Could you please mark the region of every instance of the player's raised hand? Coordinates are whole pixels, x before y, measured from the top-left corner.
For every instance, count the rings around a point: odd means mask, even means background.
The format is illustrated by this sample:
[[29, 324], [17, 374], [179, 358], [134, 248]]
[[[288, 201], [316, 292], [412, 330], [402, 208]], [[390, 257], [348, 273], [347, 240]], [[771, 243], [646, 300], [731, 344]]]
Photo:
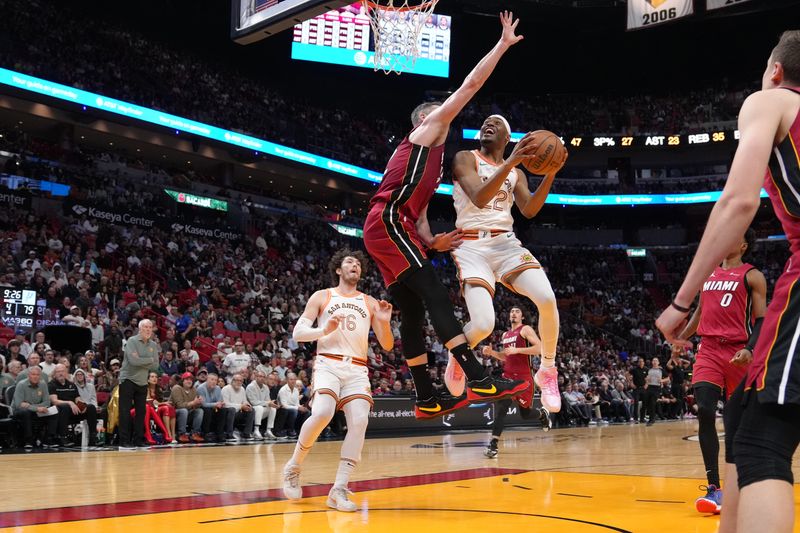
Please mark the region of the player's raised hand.
[[730, 363], [736, 366], [742, 367], [747, 365], [751, 363], [753, 359], [753, 355], [751, 351], [747, 348], [743, 348], [737, 352], [730, 361]]
[[448, 233], [440, 233], [434, 236], [429, 247], [434, 250], [442, 252], [452, 250], [458, 247], [463, 242], [463, 231], [457, 229]]
[[509, 162], [515, 166], [521, 163], [526, 159], [533, 156], [539, 147], [539, 143], [534, 142], [534, 132], [528, 132], [523, 137], [514, 147], [508, 159]]
[[392, 315], [392, 304], [384, 300], [379, 300], [378, 303], [378, 307], [375, 313], [376, 318], [383, 322], [390, 322]]
[[500, 18], [503, 30], [501, 40], [502, 43], [509, 47], [523, 40], [524, 36], [515, 34], [515, 31], [519, 23], [519, 19], [514, 20], [512, 11], [504, 11], [500, 13]]
[[335, 314], [329, 318], [323, 330], [324, 335], [328, 335], [337, 329], [344, 318], [344, 316], [339, 314]]

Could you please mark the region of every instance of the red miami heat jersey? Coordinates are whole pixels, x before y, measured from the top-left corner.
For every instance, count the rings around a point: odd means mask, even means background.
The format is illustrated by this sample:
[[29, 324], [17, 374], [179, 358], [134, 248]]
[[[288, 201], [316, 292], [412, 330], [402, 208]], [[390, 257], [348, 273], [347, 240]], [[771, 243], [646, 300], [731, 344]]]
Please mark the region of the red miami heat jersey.
[[[792, 255], [774, 288], [771, 302], [768, 308], [754, 352], [753, 362], [748, 369], [747, 386], [756, 385], [761, 403], [800, 404], [800, 374], [797, 369], [800, 353], [795, 347], [797, 325], [799, 321], [797, 303], [797, 288], [800, 277], [797, 266], [800, 262], [800, 110], [785, 138], [772, 149], [764, 181], [764, 187], [768, 194], [775, 213], [789, 242]], [[800, 95], [800, 88], [783, 87]]]
[[[789, 242], [792, 254], [800, 253], [800, 113], [799, 113], [784, 140], [773, 148], [768, 164], [768, 168], [765, 176], [764, 185], [774, 209], [776, 215], [780, 222]], [[800, 88], [786, 88], [796, 93], [800, 95]]]
[[370, 207], [378, 203], [388, 204], [390, 211], [402, 221], [416, 222], [420, 213], [432, 197], [441, 180], [443, 169], [444, 145], [433, 147], [425, 147], [411, 143], [407, 135], [396, 149], [388, 163], [378, 190], [371, 200]]
[[745, 279], [747, 272], [755, 268], [752, 264], [744, 264], [728, 270], [718, 266], [703, 285], [701, 292], [701, 317], [697, 333], [703, 337], [713, 337], [722, 338], [730, 342], [746, 342], [752, 330], [751, 302], [751, 290]]
[[[530, 355], [524, 354], [516, 354], [507, 357], [504, 363], [504, 373], [518, 375], [531, 374], [532, 370], [532, 359]], [[530, 346], [526, 339], [521, 335], [521, 331], [524, 325], [521, 325], [516, 328], [505, 332], [502, 337], [503, 348], [526, 348]]]

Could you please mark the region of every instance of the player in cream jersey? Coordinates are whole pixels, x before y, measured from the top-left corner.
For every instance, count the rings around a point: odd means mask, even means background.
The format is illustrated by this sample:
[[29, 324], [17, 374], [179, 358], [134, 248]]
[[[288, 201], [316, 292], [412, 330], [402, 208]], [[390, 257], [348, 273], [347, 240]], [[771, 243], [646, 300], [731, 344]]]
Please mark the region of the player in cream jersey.
[[[334, 485], [329, 493], [327, 505], [341, 511], [356, 511], [356, 506], [348, 497], [347, 482], [361, 456], [372, 399], [367, 363], [367, 353], [370, 328], [374, 330], [380, 344], [386, 350], [393, 349], [394, 342], [391, 327], [392, 305], [385, 301], [379, 301], [356, 290], [367, 260], [362, 253], [343, 250], [335, 253], [328, 266], [336, 287], [314, 292], [293, 330], [293, 337], [299, 342], [318, 342], [312, 377], [311, 415], [302, 426], [293, 455], [284, 468], [284, 495], [291, 500], [301, 499], [302, 493], [299, 478], [301, 465], [321, 432], [329, 423], [337, 409], [344, 410], [348, 430], [341, 449], [341, 458]], [[319, 323], [316, 328], [312, 327], [315, 320]]]
[[[507, 160], [502, 158], [510, 139], [510, 128], [506, 118], [493, 114], [485, 120], [480, 131], [480, 150], [458, 152], [454, 160], [454, 203], [457, 215], [456, 228], [462, 232], [463, 243], [452, 252], [470, 317], [464, 332], [472, 348], [492, 333], [495, 323], [493, 300], [495, 285], [498, 281], [511, 290], [527, 297], [537, 306], [539, 313], [539, 327], [542, 344], [542, 363], [534, 378], [535, 383], [542, 389], [542, 405], [548, 412], [558, 412], [562, 407], [557, 382], [557, 371], [554, 364], [559, 328], [559, 317], [555, 297], [547, 277], [536, 258], [522, 245], [513, 232], [512, 206], [516, 204], [523, 215], [531, 219], [542, 207], [558, 170], [547, 175], [533, 194], [529, 190], [527, 178], [517, 167], [534, 147], [532, 134], [525, 135], [515, 147]], [[461, 394], [464, 378], [452, 356], [448, 363], [445, 380], [452, 394]]]
[[[350, 358], [358, 364], [366, 364], [368, 356], [368, 340], [372, 317], [368, 297], [362, 293], [358, 292], [348, 295], [340, 293], [337, 288], [330, 288], [323, 291], [326, 295], [326, 302], [323, 306], [322, 311], [317, 318], [318, 326], [325, 330], [328, 323], [333, 317], [340, 322], [331, 333], [317, 340], [317, 354], [339, 358]], [[315, 392], [320, 389], [315, 381]], [[342, 399], [347, 398], [343, 394]]]

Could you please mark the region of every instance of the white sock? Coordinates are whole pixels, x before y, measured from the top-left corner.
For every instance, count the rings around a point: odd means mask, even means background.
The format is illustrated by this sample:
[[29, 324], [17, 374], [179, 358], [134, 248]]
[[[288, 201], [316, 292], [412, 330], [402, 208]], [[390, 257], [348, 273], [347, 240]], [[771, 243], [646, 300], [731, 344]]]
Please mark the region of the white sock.
[[541, 367], [544, 368], [553, 368], [555, 365], [555, 355], [542, 355], [541, 362]]
[[349, 459], [342, 458], [339, 463], [339, 465], [335, 479], [334, 488], [347, 488], [348, 483], [351, 475], [356, 466], [356, 462]]

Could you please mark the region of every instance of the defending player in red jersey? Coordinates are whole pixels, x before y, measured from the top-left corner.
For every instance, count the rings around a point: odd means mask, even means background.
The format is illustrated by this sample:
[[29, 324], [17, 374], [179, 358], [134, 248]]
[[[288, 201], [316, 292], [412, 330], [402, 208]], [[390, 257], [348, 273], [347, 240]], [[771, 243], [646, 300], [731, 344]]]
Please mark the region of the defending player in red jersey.
[[[418, 418], [430, 418], [442, 415], [464, 406], [471, 401], [492, 401], [517, 394], [529, 385], [525, 382], [488, 377], [469, 348], [461, 326], [455, 316], [447, 290], [437, 277], [427, 257], [426, 249], [446, 251], [460, 245], [460, 233], [456, 231], [446, 234], [432, 235], [427, 219], [427, 206], [441, 179], [445, 143], [451, 122], [486, 81], [505, 52], [524, 37], [514, 34], [519, 21], [514, 21], [512, 13], [504, 12], [500, 17], [503, 29], [501, 38], [494, 48], [479, 62], [460, 87], [442, 104], [428, 103], [418, 106], [412, 113], [413, 130], [398, 146], [387, 165], [380, 187], [372, 199], [364, 227], [364, 242], [367, 250], [380, 269], [389, 292], [400, 310], [402, 347], [413, 378], [417, 394], [415, 413]], [[456, 398], [443, 393], [435, 395], [427, 367], [427, 351], [423, 335], [426, 308], [437, 335], [458, 360], [468, 378], [466, 398]], [[532, 155], [536, 148], [529, 136], [521, 141], [519, 150], [524, 155]]]
[[[743, 256], [754, 248], [756, 233], [750, 229], [703, 285], [700, 295], [700, 302], [689, 323], [678, 338], [687, 339], [697, 332], [702, 338], [697, 355], [692, 379], [699, 426], [698, 436], [707, 476], [706, 494], [695, 501], [696, 509], [703, 513], [717, 513], [721, 512], [722, 498], [719, 471], [719, 442], [716, 429], [716, 411], [723, 389], [728, 398], [747, 373], [747, 366], [752, 360], [752, 346], [747, 346], [755, 323], [763, 319], [766, 309], [766, 280], [763, 274], [752, 265], [742, 261]], [[685, 349], [676, 343], [673, 347], [673, 358], [678, 357]]]
[[[792, 457], [800, 441], [800, 350], [797, 343], [800, 326], [800, 218], [800, 51], [800, 31], [785, 31], [769, 58], [762, 79], [762, 90], [747, 97], [739, 114], [740, 138], [729, 176], [720, 199], [713, 209], [694, 260], [672, 304], [661, 314], [656, 323], [668, 342], [685, 342], [675, 338], [684, 327], [688, 307], [710, 274], [735, 245], [752, 221], [759, 207], [761, 187], [765, 188], [789, 242], [792, 254], [775, 286], [772, 300], [762, 323], [753, 329], [757, 340], [747, 376], [734, 392], [725, 409], [726, 462], [735, 461], [735, 468], [726, 467], [727, 490], [720, 525], [720, 533], [760, 531], [774, 533], [790, 533], [794, 522], [794, 499]], [[733, 481], [738, 479], [739, 492], [733, 489]]]
[[[503, 361], [503, 376], [509, 379], [527, 381], [531, 387], [513, 398], [519, 406], [521, 418], [526, 419], [532, 417], [533, 407], [533, 365], [532, 356], [541, 354], [541, 341], [531, 326], [523, 324], [524, 317], [522, 310], [518, 307], [513, 307], [509, 314], [511, 325], [511, 329], [505, 332], [502, 337], [503, 350], [499, 352], [494, 350], [489, 346], [485, 346], [481, 352], [485, 355], [489, 355]], [[496, 403], [495, 416], [492, 427], [492, 438], [484, 453], [487, 458], [495, 458], [498, 454], [498, 442], [503, 432], [505, 419], [512, 404], [512, 399], [507, 398]], [[539, 412], [543, 430], [548, 431], [552, 425], [546, 409], [542, 408]]]

